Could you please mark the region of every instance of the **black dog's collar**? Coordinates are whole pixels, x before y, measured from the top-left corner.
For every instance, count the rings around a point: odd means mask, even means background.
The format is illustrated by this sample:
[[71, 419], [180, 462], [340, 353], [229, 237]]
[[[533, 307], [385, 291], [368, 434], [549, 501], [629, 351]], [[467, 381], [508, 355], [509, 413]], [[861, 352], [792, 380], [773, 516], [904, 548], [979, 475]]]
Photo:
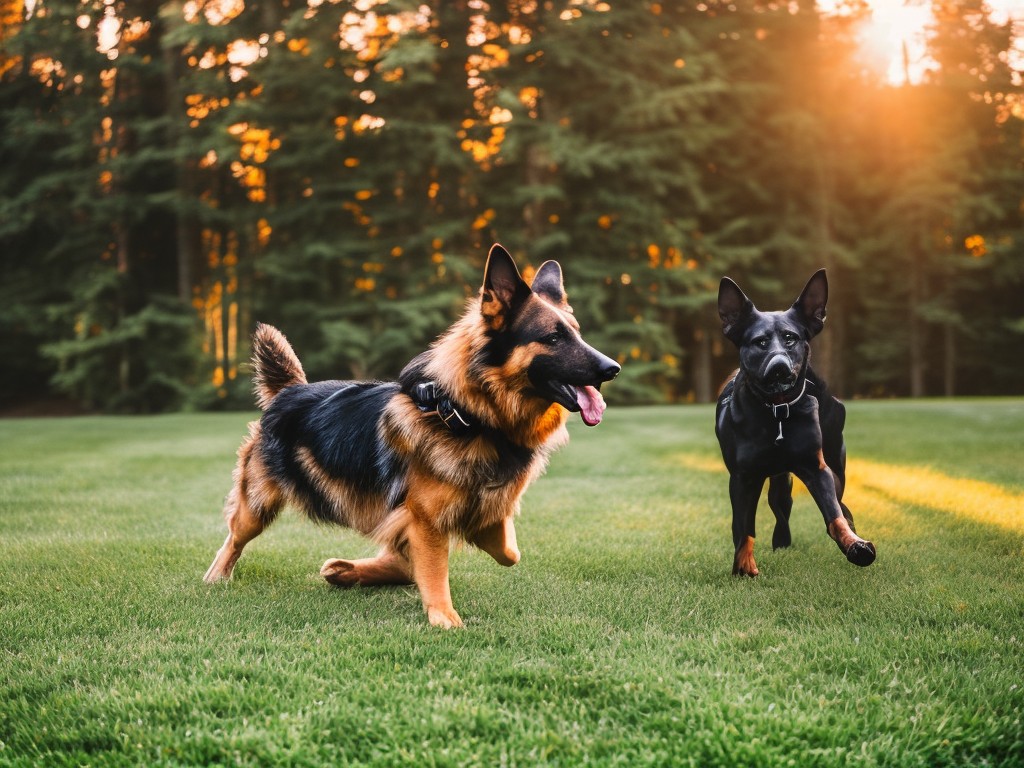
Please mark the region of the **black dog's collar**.
[[[803, 397], [806, 392], [807, 384], [807, 379], [804, 378], [799, 394], [793, 399], [787, 402], [777, 403], [765, 402], [766, 407], [772, 409], [774, 417], [779, 420], [788, 419], [790, 414], [790, 408], [798, 402]], [[784, 415], [779, 416], [782, 409], [784, 409]]]
[[413, 385], [409, 391], [409, 395], [417, 407], [421, 412], [437, 415], [453, 434], [461, 435], [473, 428], [474, 422], [466, 414], [464, 410], [460, 411], [453, 400], [432, 381], [425, 381]]
[[765, 406], [771, 409], [774, 417], [778, 422], [779, 431], [775, 441], [777, 444], [783, 442], [783, 432], [782, 425], [784, 420], [789, 418], [791, 406], [795, 405], [806, 393], [807, 383], [807, 378], [805, 377], [799, 393], [795, 398], [789, 401], [780, 403], [775, 403], [765, 402]]

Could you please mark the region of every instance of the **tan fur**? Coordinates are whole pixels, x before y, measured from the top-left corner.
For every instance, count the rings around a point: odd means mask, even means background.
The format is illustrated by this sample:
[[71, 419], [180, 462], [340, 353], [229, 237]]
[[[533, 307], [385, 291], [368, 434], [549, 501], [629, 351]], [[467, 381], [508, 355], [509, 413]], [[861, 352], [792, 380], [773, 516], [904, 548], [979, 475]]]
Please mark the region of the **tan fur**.
[[518, 563], [520, 558], [512, 517], [508, 517], [500, 521], [480, 529], [472, 538], [472, 543], [492, 556], [499, 564], [510, 567]]
[[843, 553], [847, 553], [850, 548], [854, 543], [865, 541], [853, 531], [845, 517], [841, 516], [829, 524], [827, 530], [830, 537], [836, 542]]
[[238, 460], [233, 475], [234, 483], [225, 503], [224, 516], [230, 532], [203, 579], [208, 583], [230, 578], [235, 564], [240, 556], [245, 545], [259, 534], [276, 516], [283, 502], [281, 491], [268, 477], [258, 453], [254, 451], [260, 434], [259, 422], [250, 422], [249, 434], [238, 451]]
[[394, 584], [401, 585], [412, 583], [412, 572], [410, 563], [405, 557], [389, 550], [385, 549], [380, 551], [376, 557], [350, 561], [334, 558], [326, 561], [320, 571], [321, 576], [330, 583], [340, 587], [373, 586]]
[[736, 552], [734, 562], [733, 573], [741, 575], [757, 576], [759, 573], [754, 557], [754, 547], [755, 539], [748, 536], [745, 541]]

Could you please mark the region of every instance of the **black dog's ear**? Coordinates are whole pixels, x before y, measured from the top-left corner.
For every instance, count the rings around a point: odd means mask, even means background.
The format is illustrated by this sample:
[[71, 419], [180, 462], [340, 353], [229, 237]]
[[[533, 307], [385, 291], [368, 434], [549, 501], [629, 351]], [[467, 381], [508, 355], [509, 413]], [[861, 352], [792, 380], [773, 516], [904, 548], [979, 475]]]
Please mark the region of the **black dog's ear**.
[[826, 307], [828, 296], [828, 286], [826, 272], [824, 268], [817, 271], [809, 280], [793, 307], [802, 318], [812, 338], [822, 331], [826, 317]]
[[493, 330], [501, 330], [504, 326], [508, 315], [530, 295], [530, 289], [521, 276], [511, 255], [500, 244], [494, 244], [490, 251], [485, 269], [483, 285], [481, 291], [481, 311]]
[[722, 329], [725, 336], [738, 345], [742, 342], [742, 332], [754, 310], [754, 306], [734, 281], [727, 277], [723, 277], [720, 283], [718, 301], [718, 309], [722, 324]]
[[537, 271], [532, 282], [532, 291], [559, 307], [565, 306], [567, 302], [567, 297], [564, 289], [562, 271], [558, 262], [550, 260], [543, 263]]

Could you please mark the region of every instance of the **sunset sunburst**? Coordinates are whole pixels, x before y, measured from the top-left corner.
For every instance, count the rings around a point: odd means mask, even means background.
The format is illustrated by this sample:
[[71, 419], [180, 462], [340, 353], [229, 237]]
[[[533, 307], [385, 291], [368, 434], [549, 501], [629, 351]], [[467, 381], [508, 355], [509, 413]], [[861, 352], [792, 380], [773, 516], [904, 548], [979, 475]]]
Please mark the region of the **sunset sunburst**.
[[[927, 53], [927, 30], [932, 21], [931, 4], [923, 0], [867, 0], [868, 13], [858, 25], [857, 32], [861, 56], [864, 63], [891, 84], [919, 83], [931, 63]], [[1024, 2], [1020, 0], [990, 0], [987, 5], [995, 22], [1003, 23], [1013, 19], [1024, 24]], [[849, 5], [842, 0], [819, 0], [818, 6], [825, 14], [843, 14], [849, 12]]]

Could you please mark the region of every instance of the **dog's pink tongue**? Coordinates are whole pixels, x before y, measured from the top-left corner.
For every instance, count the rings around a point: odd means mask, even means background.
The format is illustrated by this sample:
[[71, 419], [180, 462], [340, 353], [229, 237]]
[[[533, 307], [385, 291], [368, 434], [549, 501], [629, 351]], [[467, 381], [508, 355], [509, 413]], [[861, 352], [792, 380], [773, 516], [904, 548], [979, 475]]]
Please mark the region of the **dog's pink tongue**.
[[606, 405], [601, 393], [595, 388], [591, 386], [576, 387], [577, 401], [583, 421], [589, 426], [595, 426], [601, 422], [603, 413], [605, 411]]

